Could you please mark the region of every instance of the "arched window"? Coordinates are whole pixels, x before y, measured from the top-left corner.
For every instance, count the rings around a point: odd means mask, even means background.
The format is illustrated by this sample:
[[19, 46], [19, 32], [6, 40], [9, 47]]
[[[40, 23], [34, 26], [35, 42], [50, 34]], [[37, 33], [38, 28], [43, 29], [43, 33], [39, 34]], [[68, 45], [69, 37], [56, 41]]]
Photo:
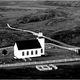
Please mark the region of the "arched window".
[[24, 56], [24, 52], [22, 52], [22, 56]]
[[31, 51], [31, 55], [33, 55], [33, 51]]
[[27, 50], [27, 55], [29, 55], [29, 52]]
[[36, 49], [35, 54], [39, 54], [38, 53]]
[[78, 49], [78, 52], [80, 56], [80, 49]]
[[41, 53], [43, 53], [43, 49], [41, 49]]

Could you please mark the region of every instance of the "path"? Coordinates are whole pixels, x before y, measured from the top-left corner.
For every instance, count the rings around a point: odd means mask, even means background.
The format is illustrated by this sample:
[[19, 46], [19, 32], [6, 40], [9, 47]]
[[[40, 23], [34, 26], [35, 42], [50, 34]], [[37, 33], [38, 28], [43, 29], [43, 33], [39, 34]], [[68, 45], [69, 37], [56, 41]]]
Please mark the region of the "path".
[[[80, 49], [80, 47], [73, 46], [69, 45], [62, 42], [58, 41], [54, 39], [52, 39], [46, 36], [43, 36], [45, 38], [53, 42], [54, 42], [53, 45], [60, 48], [67, 49], [67, 50], [75, 51], [75, 52], [78, 52], [78, 49]], [[13, 28], [13, 27], [11, 27], [9, 24], [7, 24], [8, 28], [13, 29], [13, 30], [23, 31], [23, 32], [29, 32], [29, 33], [32, 33], [33, 35], [39, 36], [39, 33], [34, 32], [29, 30], [17, 29], [17, 28]], [[55, 44], [54, 44], [55, 43]], [[58, 45], [57, 45], [58, 44]]]
[[[80, 61], [80, 58], [72, 58], [70, 59], [66, 59], [54, 60], [41, 61], [33, 62], [25, 62], [17, 63], [5, 64], [0, 64], [0, 68], [7, 68], [5, 67], [9, 68], [7, 67], [14, 67], [23, 66], [27, 66], [34, 65], [32, 66], [36, 65], [38, 65], [42, 64], [40, 65], [45, 64], [52, 64], [50, 63], [56, 64], [57, 63], [67, 62]], [[63, 63], [63, 64], [64, 64], [65, 63]], [[59, 64], [59, 65], [60, 65], [61, 64]], [[57, 65], [58, 65], [58, 64], [57, 64]]]

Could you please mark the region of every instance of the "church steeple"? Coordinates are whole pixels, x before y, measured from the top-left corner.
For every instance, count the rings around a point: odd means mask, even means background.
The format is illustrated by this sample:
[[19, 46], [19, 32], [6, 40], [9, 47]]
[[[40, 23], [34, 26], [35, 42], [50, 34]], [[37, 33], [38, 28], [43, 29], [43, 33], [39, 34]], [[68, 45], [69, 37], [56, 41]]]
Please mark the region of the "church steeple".
[[42, 55], [46, 54], [45, 53], [45, 38], [43, 37], [43, 33], [41, 32], [37, 33], [39, 34], [37, 38], [41, 45], [43, 51]]

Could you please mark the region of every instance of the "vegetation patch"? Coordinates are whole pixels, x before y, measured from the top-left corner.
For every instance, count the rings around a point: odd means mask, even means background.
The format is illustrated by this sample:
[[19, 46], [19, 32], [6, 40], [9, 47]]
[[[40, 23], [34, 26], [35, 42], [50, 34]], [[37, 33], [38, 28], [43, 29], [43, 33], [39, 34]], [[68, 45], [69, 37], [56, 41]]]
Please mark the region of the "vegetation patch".
[[47, 5], [50, 6], [48, 5], [53, 6], [58, 6], [71, 7], [80, 7], [80, 1], [44, 1], [43, 3], [39, 3], [42, 4]]
[[54, 18], [47, 21], [46, 25], [49, 26], [53, 26], [53, 24], [57, 24], [58, 23], [67, 21], [72, 20], [74, 19], [70, 18], [58, 17], [60, 18]]
[[[37, 32], [41, 31], [42, 32], [47, 36], [50, 37], [50, 35], [52, 35], [51, 37], [53, 38], [67, 43], [67, 40], [65, 39], [68, 39], [73, 42], [75, 40], [70, 39], [72, 38], [71, 35], [72, 34], [73, 34], [73, 31], [68, 31], [70, 32], [66, 31], [68, 32], [63, 31], [60, 33], [58, 33], [52, 34], [56, 31], [61, 29], [62, 30], [66, 29], [64, 28], [69, 28], [74, 26], [74, 24], [75, 24], [73, 19], [71, 17], [72, 14], [68, 11], [68, 8], [66, 8], [66, 10], [63, 10], [60, 6], [60, 10], [59, 7], [55, 9], [54, 9], [51, 7], [50, 7], [44, 5], [42, 6], [47, 8], [48, 7], [48, 9], [25, 9], [22, 7], [21, 9], [19, 8], [14, 8], [13, 9], [14, 5], [21, 6], [23, 6], [24, 3], [28, 8], [29, 6], [30, 5], [26, 5], [27, 4], [32, 4], [29, 2], [30, 3], [26, 3], [24, 2], [23, 4], [21, 1], [20, 3], [16, 2], [15, 3], [10, 2], [10, 4], [7, 2], [3, 3], [5, 2], [1, 3], [0, 4], [3, 4], [4, 7], [0, 6], [0, 47], [6, 46], [13, 45], [16, 40], [18, 40], [31, 39], [35, 37], [31, 35], [33, 34], [30, 34], [18, 31], [12, 30], [7, 27], [6, 23], [9, 23], [10, 25], [11, 26], [17, 28], [31, 30]], [[67, 35], [68, 37], [64, 39], [66, 40], [61, 39], [63, 38]], [[58, 5], [59, 3], [60, 2], [55, 2], [55, 4]], [[49, 4], [53, 4], [54, 2], [49, 2], [51, 3], [47, 3]], [[12, 7], [9, 7], [9, 8], [5, 6], [11, 6], [12, 4]], [[77, 41], [78, 37], [78, 36], [75, 36]], [[38, 7], [42, 7], [40, 4]], [[68, 45], [69, 43], [71, 44], [68, 40]], [[75, 35], [77, 33], [75, 32], [74, 32]], [[39, 1], [38, 5], [40, 3]], [[70, 35], [70, 36], [68, 35], [69, 33]], [[58, 36], [59, 38], [56, 37]], [[44, 3], [43, 1], [42, 3]], [[63, 8], [65, 9], [65, 7]], [[64, 36], [61, 36], [62, 35]]]
[[67, 30], [58, 32], [53, 35], [52, 34], [52, 38], [60, 41], [71, 45], [80, 46], [80, 27], [78, 27], [74, 30]]
[[16, 22], [20, 24], [30, 23], [42, 21], [50, 19], [57, 17], [65, 17], [65, 18], [69, 16], [69, 13], [64, 12], [64, 11], [50, 10], [49, 11], [48, 9], [40, 13], [32, 14], [28, 15], [18, 18]]

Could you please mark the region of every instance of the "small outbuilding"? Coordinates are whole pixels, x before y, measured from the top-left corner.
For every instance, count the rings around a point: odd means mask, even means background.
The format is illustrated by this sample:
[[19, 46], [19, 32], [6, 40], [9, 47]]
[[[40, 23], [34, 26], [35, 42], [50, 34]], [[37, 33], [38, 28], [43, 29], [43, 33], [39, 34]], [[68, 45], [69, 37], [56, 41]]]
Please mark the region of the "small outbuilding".
[[23, 59], [33, 57], [40, 57], [41, 55], [45, 55], [44, 49], [45, 47], [45, 40], [42, 36], [42, 33], [40, 33], [40, 37], [39, 35], [36, 39], [30, 40], [16, 41], [14, 47], [14, 57], [19, 59]]

